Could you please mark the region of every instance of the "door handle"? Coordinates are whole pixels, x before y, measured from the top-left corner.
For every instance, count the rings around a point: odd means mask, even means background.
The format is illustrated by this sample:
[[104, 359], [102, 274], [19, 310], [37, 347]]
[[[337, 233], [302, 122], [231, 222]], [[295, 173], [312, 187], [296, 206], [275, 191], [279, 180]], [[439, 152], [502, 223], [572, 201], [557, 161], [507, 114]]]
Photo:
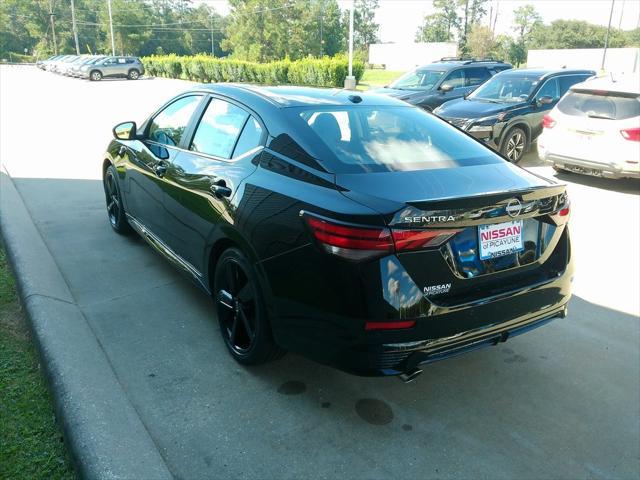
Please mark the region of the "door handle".
[[154, 171], [156, 175], [160, 178], [164, 176], [167, 170], [167, 165], [165, 162], [161, 161], [154, 166]]
[[210, 190], [215, 196], [219, 198], [226, 197], [230, 197], [232, 193], [231, 188], [227, 187], [225, 180], [220, 180], [210, 185]]

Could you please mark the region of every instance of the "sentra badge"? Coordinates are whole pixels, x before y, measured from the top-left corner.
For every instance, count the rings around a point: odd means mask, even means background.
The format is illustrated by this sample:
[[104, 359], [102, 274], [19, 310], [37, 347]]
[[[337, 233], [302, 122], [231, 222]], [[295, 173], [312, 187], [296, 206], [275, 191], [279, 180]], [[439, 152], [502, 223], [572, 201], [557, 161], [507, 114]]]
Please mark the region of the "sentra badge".
[[441, 223], [446, 222], [455, 221], [455, 217], [450, 215], [448, 216], [422, 216], [404, 217], [404, 223]]

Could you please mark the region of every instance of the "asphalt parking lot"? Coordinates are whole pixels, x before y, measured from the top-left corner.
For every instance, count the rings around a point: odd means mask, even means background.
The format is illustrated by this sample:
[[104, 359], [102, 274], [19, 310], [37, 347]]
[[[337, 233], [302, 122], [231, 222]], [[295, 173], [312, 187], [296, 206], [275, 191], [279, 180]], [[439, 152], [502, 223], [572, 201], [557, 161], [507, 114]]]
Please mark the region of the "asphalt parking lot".
[[[291, 355], [269, 365], [248, 369], [237, 365], [224, 350], [210, 300], [140, 240], [115, 235], [108, 224], [100, 178], [102, 155], [114, 124], [127, 120], [142, 121], [156, 106], [189, 86], [189, 82], [161, 79], [82, 81], [60, 77], [29, 67], [0, 67], [1, 138], [0, 161], [10, 174], [42, 238], [122, 386], [171, 473], [177, 478], [634, 478], [640, 477], [640, 182], [558, 175], [568, 185], [572, 203], [571, 231], [576, 265], [575, 293], [568, 317], [501, 345], [431, 365], [417, 381], [406, 385], [393, 378], [378, 379], [354, 377]], [[535, 152], [524, 159], [522, 165], [544, 176], [556, 175], [550, 167], [539, 164]]]

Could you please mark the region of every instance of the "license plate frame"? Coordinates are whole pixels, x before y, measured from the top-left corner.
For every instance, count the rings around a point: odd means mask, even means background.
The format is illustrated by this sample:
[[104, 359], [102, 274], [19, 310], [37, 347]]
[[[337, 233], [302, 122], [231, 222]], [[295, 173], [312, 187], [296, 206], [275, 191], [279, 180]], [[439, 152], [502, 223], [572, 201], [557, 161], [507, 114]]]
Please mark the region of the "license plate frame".
[[524, 250], [523, 231], [523, 220], [511, 220], [513, 221], [504, 222], [497, 224], [487, 224], [478, 226], [478, 252], [481, 260], [490, 260], [519, 252]]

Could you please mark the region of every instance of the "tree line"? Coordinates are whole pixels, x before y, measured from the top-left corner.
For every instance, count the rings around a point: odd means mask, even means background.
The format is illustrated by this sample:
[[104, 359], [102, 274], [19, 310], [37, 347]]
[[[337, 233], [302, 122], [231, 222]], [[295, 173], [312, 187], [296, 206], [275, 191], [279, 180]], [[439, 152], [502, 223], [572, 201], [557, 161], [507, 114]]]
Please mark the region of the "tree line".
[[[491, 57], [502, 60], [508, 60], [518, 66], [526, 60], [528, 49], [603, 48], [606, 35], [607, 27], [576, 20], [556, 20], [548, 24], [544, 24], [541, 17], [533, 5], [524, 5], [515, 9], [511, 35], [495, 34], [496, 15], [491, 11], [487, 12], [488, 0], [433, 0], [435, 12], [425, 17], [415, 36], [415, 40], [421, 42], [446, 42], [457, 41], [459, 53], [474, 57]], [[623, 47], [640, 46], [640, 28], [628, 31], [612, 28], [607, 45], [612, 48]]]
[[[111, 0], [114, 44], [117, 54], [149, 55], [174, 53], [180, 55], [204, 53], [219, 57], [230, 55], [238, 60], [267, 61], [288, 58], [292, 60], [309, 56], [329, 56], [345, 51], [348, 33], [348, 12], [341, 11], [336, 0], [229, 0], [230, 14], [222, 16], [208, 3], [195, 3], [190, 0]], [[24, 54], [41, 57], [59, 53], [75, 53], [71, 0], [1, 0], [0, 5], [0, 58], [7, 58]], [[107, 0], [73, 0], [80, 53], [111, 53], [111, 41], [108, 6]], [[368, 45], [378, 41], [378, 25], [375, 21], [375, 13], [380, 0], [355, 0], [355, 47], [363, 55], [368, 49]]]

